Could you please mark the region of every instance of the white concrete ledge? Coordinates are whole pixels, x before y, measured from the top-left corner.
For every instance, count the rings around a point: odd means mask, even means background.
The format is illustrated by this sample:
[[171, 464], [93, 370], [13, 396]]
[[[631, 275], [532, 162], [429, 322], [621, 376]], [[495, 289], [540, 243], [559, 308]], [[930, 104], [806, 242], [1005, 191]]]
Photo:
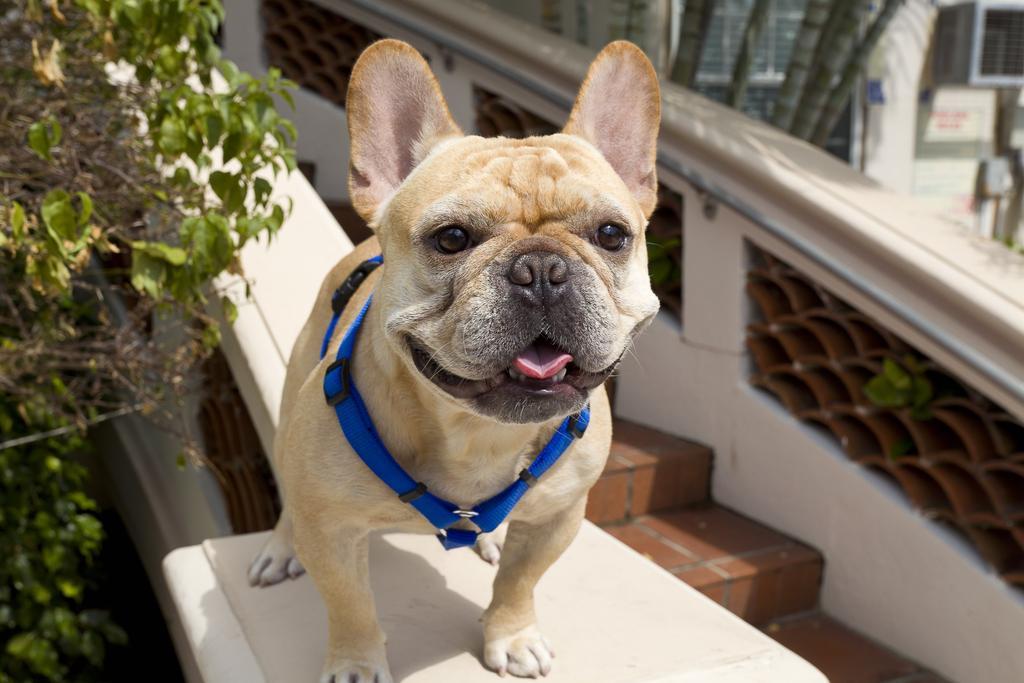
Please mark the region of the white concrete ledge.
[[[765, 635], [587, 522], [573, 544], [542, 580], [536, 594], [540, 624], [558, 654], [550, 680], [580, 683], [759, 682], [806, 683], [826, 681], [821, 673]], [[326, 612], [309, 575], [269, 588], [251, 588], [245, 579], [247, 564], [267, 537], [265, 533], [214, 540], [172, 552], [165, 561], [165, 574], [204, 682], [289, 683], [318, 680], [326, 645]], [[489, 600], [495, 569], [468, 550], [445, 552], [433, 537], [386, 533], [371, 542], [371, 574], [380, 621], [388, 637], [389, 658], [394, 679], [406, 683], [495, 683], [499, 678], [481, 664], [482, 634], [479, 618]]]

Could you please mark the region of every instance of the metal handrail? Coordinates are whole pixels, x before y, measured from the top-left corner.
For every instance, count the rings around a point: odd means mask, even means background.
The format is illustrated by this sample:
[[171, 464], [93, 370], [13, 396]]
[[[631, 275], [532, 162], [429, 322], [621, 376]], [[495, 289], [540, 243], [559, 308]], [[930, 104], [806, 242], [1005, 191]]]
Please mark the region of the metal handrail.
[[[786, 184], [794, 178], [778, 178], [704, 133], [699, 126], [684, 119], [696, 109], [716, 109], [715, 118], [737, 121], [738, 113], [722, 108], [670, 83], [664, 87], [662, 142], [659, 146], [659, 167], [684, 179], [699, 191], [721, 203], [917, 332], [923, 340], [965, 365], [1012, 403], [1006, 407], [1024, 418], [1024, 377], [978, 348], [982, 341], [990, 350], [999, 349], [1004, 361], [1015, 358], [1014, 348], [1024, 348], [1024, 309], [1019, 301], [998, 301], [1000, 312], [989, 304], [1001, 294], [981, 281], [975, 289], [988, 295], [985, 306], [977, 298], [955, 289], [917, 264], [908, 264], [875, 237], [853, 225], [858, 222], [886, 226], [887, 221], [836, 193], [831, 196], [834, 204], [847, 204], [843, 212], [815, 206], [811, 210], [835, 232], [818, 240], [798, 232], [775, 217], [769, 216], [712, 176], [743, 177], [734, 183], [738, 190], [770, 192], [775, 205], [808, 206], [801, 188]], [[357, 19], [382, 21], [439, 46], [444, 53], [463, 58], [517, 84], [554, 107], [567, 112], [594, 51], [521, 22], [477, 1], [405, 0], [401, 3], [376, 0], [315, 0], [320, 4]], [[974, 341], [951, 335], [948, 329], [900, 300], [899, 293], [876, 283], [873, 278], [844, 263], [843, 257], [858, 250], [875, 262], [889, 260], [888, 267], [906, 274], [905, 291], [926, 285], [958, 314], [965, 329], [974, 332]], [[781, 157], [796, 150], [803, 161], [809, 159], [819, 166], [835, 165], [830, 171], [847, 175], [850, 182], [868, 186], [866, 179], [836, 161], [826, 161], [825, 154], [756, 121], [742, 121], [743, 129], [758, 134], [757, 144], [771, 147], [771, 138], [785, 137], [785, 146], [774, 147]], [[933, 267], [956, 267], [948, 257], [926, 250], [906, 235], [894, 234], [905, 248], [920, 248], [922, 255], [934, 261]], [[802, 178], [803, 185], [821, 193], [823, 189]], [[939, 223], [938, 219], [922, 216], [921, 220]], [[1020, 363], [1007, 363], [1021, 369]]]

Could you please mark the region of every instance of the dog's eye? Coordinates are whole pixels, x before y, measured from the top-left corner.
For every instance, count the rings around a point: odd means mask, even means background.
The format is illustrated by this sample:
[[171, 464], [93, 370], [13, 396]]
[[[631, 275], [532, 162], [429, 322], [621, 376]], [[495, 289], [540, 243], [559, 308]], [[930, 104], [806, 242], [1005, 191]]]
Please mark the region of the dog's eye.
[[452, 254], [465, 250], [470, 246], [471, 241], [469, 235], [466, 230], [458, 226], [451, 225], [443, 228], [435, 234], [434, 238], [437, 249], [443, 253]]
[[603, 224], [596, 232], [595, 239], [598, 245], [603, 248], [610, 251], [617, 251], [622, 248], [625, 243], [628, 235], [622, 227], [614, 224]]

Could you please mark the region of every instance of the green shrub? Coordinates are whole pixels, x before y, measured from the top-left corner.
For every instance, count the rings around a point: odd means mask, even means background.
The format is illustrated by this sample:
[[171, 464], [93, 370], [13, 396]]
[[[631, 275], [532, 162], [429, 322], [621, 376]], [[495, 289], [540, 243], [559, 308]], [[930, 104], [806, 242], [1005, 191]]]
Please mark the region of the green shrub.
[[[106, 645], [125, 636], [101, 612], [87, 609], [82, 601], [89, 566], [98, 553], [104, 533], [82, 486], [89, 472], [73, 457], [85, 447], [84, 435], [90, 423], [136, 408], [168, 428], [181, 422], [177, 408], [190, 390], [190, 371], [219, 341], [218, 322], [207, 313], [210, 280], [226, 271], [242, 276], [237, 253], [250, 240], [273, 236], [285, 218], [286, 206], [270, 197], [274, 173], [294, 170], [294, 127], [277, 113], [276, 102], [290, 102], [290, 85], [275, 72], [257, 80], [222, 58], [213, 38], [224, 15], [219, 0], [0, 0], [0, 273], [0, 682], [99, 680]], [[230, 320], [235, 306], [225, 300], [222, 308]], [[185, 438], [186, 453], [198, 456]], [[63, 428], [59, 436], [39, 436]]]
[[[96, 506], [82, 488], [88, 473], [74, 457], [89, 448], [83, 438], [74, 432], [0, 450], [0, 639], [3, 643], [3, 666], [0, 670], [0, 682], [88, 680], [91, 670], [102, 665], [107, 642], [124, 643], [125, 636], [104, 611], [82, 608], [88, 568], [99, 551], [103, 536], [101, 524], [93, 514]], [[4, 435], [51, 428], [54, 424], [44, 413], [33, 416], [39, 421], [28, 425], [13, 407], [0, 401], [0, 430]]]

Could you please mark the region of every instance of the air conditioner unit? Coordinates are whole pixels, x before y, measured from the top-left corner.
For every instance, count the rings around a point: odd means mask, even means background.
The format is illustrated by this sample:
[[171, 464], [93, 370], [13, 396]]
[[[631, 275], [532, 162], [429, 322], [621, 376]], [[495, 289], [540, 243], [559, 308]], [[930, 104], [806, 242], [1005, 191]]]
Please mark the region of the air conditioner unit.
[[933, 72], [936, 85], [961, 85], [992, 88], [1024, 88], [1024, 2], [990, 1], [979, 1], [940, 7], [934, 35]]

